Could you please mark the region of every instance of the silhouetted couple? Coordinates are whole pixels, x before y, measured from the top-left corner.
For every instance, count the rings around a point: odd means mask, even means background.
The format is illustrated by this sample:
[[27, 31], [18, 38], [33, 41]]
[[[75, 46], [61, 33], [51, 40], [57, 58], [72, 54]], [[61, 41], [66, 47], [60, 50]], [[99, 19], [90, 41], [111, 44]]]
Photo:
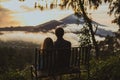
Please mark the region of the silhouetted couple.
[[66, 68], [70, 67], [69, 66], [70, 61], [69, 63], [70, 59], [70, 57], [71, 43], [63, 38], [64, 32], [63, 28], [58, 28], [55, 30], [55, 34], [57, 38], [57, 39], [54, 43], [53, 40], [51, 38], [47, 37], [44, 41], [43, 45], [43, 49], [53, 49], [57, 51], [57, 58], [55, 62], [56, 62], [55, 65], [56, 63], [55, 67], [59, 69]]

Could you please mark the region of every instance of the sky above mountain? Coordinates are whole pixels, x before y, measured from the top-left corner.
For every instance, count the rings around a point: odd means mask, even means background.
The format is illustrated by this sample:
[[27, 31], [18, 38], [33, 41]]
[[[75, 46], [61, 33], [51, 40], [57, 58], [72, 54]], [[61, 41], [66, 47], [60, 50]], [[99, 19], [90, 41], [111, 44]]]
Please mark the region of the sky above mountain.
[[[23, 2], [21, 2], [17, 0], [0, 0], [0, 27], [4, 27], [17, 26], [33, 26], [41, 24], [47, 22], [51, 20], [61, 20], [61, 19], [74, 13], [71, 9], [67, 10], [61, 10], [57, 8], [58, 9], [47, 10], [43, 11], [39, 11], [41, 10], [37, 8], [36, 10], [34, 7], [34, 5], [36, 1], [40, 1], [41, 0], [26, 0]], [[90, 12], [91, 14], [92, 19], [102, 24], [110, 26], [114, 26], [115, 25], [111, 24], [111, 19], [112, 21], [113, 17], [111, 17], [107, 14], [108, 10], [108, 5], [104, 4], [98, 8], [98, 10], [94, 11], [96, 10], [89, 10], [89, 14]], [[40, 5], [45, 5], [45, 2], [39, 2], [42, 4]], [[49, 0], [48, 3], [52, 1], [53, 0]]]
[[24, 2], [20, 2], [17, 0], [2, 0], [0, 3], [0, 11], [1, 11], [0, 15], [1, 19], [0, 20], [0, 25], [1, 23], [0, 27], [9, 26], [27, 26], [31, 25], [33, 26], [44, 23], [45, 22], [52, 20], [59, 20], [67, 16], [68, 15], [72, 14], [74, 12], [71, 10], [64, 10], [56, 9], [50, 10], [40, 11], [40, 9], [36, 9], [34, 8], [34, 4], [35, 0], [27, 0]]

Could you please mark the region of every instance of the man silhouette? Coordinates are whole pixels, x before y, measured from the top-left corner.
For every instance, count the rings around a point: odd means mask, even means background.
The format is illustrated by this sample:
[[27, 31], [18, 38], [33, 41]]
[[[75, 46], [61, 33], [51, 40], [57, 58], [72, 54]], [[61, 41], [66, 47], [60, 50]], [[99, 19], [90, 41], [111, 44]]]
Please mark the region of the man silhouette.
[[61, 69], [64, 68], [65, 68], [65, 69], [69, 67], [70, 61], [69, 63], [70, 59], [70, 55], [71, 47], [71, 42], [68, 41], [63, 38], [64, 32], [63, 28], [58, 28], [55, 30], [55, 34], [57, 38], [58, 39], [54, 42], [54, 46], [57, 51], [57, 56], [56, 63], [57, 63], [56, 67]]

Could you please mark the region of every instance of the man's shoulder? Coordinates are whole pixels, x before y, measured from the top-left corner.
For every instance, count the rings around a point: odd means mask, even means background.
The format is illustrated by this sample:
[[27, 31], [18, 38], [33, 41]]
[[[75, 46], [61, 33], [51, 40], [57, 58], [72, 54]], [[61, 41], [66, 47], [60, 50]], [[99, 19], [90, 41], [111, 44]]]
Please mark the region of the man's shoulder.
[[71, 42], [66, 40], [63, 41], [67, 44], [70, 44], [71, 46]]
[[71, 42], [66, 40], [65, 41], [66, 43], [71, 44]]
[[71, 45], [71, 42], [63, 39], [64, 40], [57, 40], [53, 43], [56, 45], [60, 45], [58, 46], [63, 45]]

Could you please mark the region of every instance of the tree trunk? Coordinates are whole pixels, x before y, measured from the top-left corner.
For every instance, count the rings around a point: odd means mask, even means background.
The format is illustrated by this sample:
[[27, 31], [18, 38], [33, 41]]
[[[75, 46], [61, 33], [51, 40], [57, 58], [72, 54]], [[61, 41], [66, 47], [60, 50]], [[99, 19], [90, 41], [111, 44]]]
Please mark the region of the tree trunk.
[[98, 60], [99, 52], [99, 51], [97, 43], [95, 38], [93, 29], [91, 20], [89, 19], [85, 11], [84, 6], [84, 2], [83, 4], [81, 0], [79, 0], [80, 5], [79, 3], [79, 5], [81, 9], [83, 16], [85, 21], [88, 25], [91, 33], [93, 44], [95, 48], [96, 57]]

